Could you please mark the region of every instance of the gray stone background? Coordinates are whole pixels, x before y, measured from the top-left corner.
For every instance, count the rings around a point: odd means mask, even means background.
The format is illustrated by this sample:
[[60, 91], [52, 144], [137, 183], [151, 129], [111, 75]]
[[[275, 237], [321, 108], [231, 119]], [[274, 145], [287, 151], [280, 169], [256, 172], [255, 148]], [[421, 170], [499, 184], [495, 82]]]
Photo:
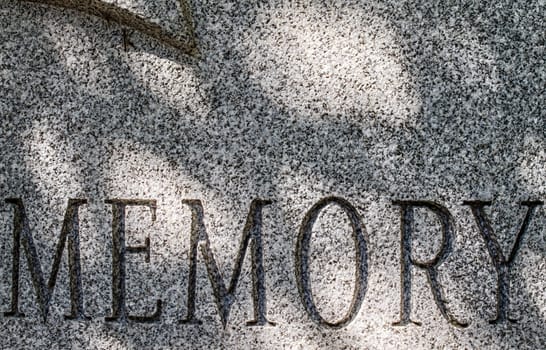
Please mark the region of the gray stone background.
[[[62, 320], [69, 307], [67, 268], [63, 262], [47, 323], [42, 323], [26, 265], [22, 262], [22, 319], [1, 317], [1, 348], [266, 348], [311, 349], [410, 348], [421, 349], [546, 348], [546, 300], [544, 276], [546, 269], [546, 214], [543, 207], [536, 212], [511, 272], [511, 315], [519, 322], [494, 325], [496, 273], [465, 199], [494, 200], [489, 213], [506, 256], [525, 212], [518, 204], [521, 200], [546, 198], [546, 121], [545, 2], [541, 1], [269, 1], [190, 1], [199, 57], [190, 57], [136, 31], [128, 34], [131, 44], [125, 49], [120, 24], [70, 10], [16, 1], [1, 0], [0, 5], [0, 198], [23, 197], [46, 277], [49, 271], [68, 198], [89, 198], [89, 204], [81, 208], [81, 250], [86, 312], [93, 319], [83, 322]], [[343, 329], [329, 330], [313, 323], [302, 306], [295, 283], [294, 254], [296, 236], [305, 213], [318, 199], [331, 195], [342, 196], [358, 208], [368, 233], [369, 274], [367, 295], [357, 318]], [[222, 328], [202, 259], [198, 271], [197, 315], [204, 321], [201, 325], [179, 325], [186, 311], [190, 210], [180, 202], [191, 197], [203, 200], [207, 228], [220, 269], [228, 282], [250, 202], [254, 197], [271, 198], [275, 203], [264, 210], [264, 258], [266, 273], [268, 317], [277, 327], [247, 327], [244, 323], [252, 318], [250, 264], [246, 260], [227, 328]], [[394, 199], [428, 199], [444, 205], [456, 216], [457, 232], [454, 250], [442, 266], [440, 280], [453, 314], [472, 324], [464, 330], [449, 325], [439, 312], [422, 271], [414, 270], [412, 318], [421, 321], [423, 326], [392, 327], [400, 311], [400, 217]], [[325, 319], [339, 319], [350, 303], [354, 281], [354, 252], [347, 219], [333, 206], [320, 216], [312, 243], [311, 266], [314, 298]], [[149, 232], [153, 248], [150, 265], [139, 256], [128, 257], [128, 297], [131, 313], [150, 313], [157, 298], [164, 300], [165, 311], [158, 325], [106, 323], [111, 301], [111, 209], [103, 200], [116, 197], [158, 199], [158, 217], [152, 225], [148, 211], [133, 209], [128, 216], [129, 243], [138, 244]], [[0, 305], [7, 311], [10, 301], [13, 210], [8, 204], [0, 204]], [[173, 0], [120, 2], [168, 28], [186, 29]], [[441, 243], [437, 221], [423, 210], [413, 244], [415, 258], [432, 258]]]

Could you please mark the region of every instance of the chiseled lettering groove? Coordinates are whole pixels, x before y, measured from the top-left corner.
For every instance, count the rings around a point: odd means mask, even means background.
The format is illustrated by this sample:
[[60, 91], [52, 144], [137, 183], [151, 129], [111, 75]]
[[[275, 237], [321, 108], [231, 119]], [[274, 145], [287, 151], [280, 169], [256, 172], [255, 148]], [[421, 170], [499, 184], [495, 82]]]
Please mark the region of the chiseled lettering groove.
[[241, 273], [243, 261], [250, 242], [252, 274], [252, 292], [254, 312], [254, 319], [246, 324], [260, 326], [274, 323], [266, 320], [266, 301], [265, 278], [263, 264], [263, 249], [261, 236], [262, 224], [262, 210], [264, 206], [273, 203], [268, 200], [254, 199], [251, 203], [241, 239], [240, 247], [235, 261], [235, 265], [228, 288], [226, 288], [223, 278], [219, 270], [210, 245], [210, 241], [204, 223], [204, 210], [200, 200], [186, 200], [182, 202], [191, 208], [192, 214], [190, 249], [190, 261], [188, 282], [187, 317], [179, 322], [184, 323], [200, 323], [195, 316], [196, 274], [197, 260], [197, 249], [199, 245], [207, 269], [208, 276], [212, 286], [214, 296], [223, 326], [226, 327], [231, 307], [234, 301], [234, 293]]
[[496, 316], [490, 323], [495, 324], [506, 322], [506, 321], [515, 322], [515, 320], [509, 318], [508, 315], [510, 301], [509, 297], [510, 283], [509, 279], [510, 275], [510, 269], [514, 261], [522, 242], [523, 236], [529, 225], [535, 208], [544, 203], [540, 201], [527, 201], [521, 202], [521, 205], [528, 207], [525, 217], [516, 236], [514, 245], [509, 255], [508, 259], [506, 259], [496, 237], [490, 222], [483, 208], [492, 204], [490, 201], [465, 201], [464, 204], [469, 205], [475, 218], [480, 233], [483, 238], [495, 269], [497, 273]]
[[[304, 306], [311, 319], [321, 325], [333, 328], [340, 328], [351, 322], [356, 316], [364, 299], [367, 287], [368, 270], [367, 261], [367, 246], [365, 236], [365, 228], [361, 221], [357, 211], [347, 200], [337, 197], [326, 197], [317, 202], [306, 214], [301, 225], [297, 241], [296, 248], [295, 261], [296, 281], [299, 293]], [[320, 314], [313, 300], [309, 275], [309, 263], [308, 265], [310, 243], [313, 226], [321, 211], [330, 204], [335, 204], [341, 208], [349, 218], [353, 232], [353, 238], [356, 252], [355, 267], [355, 284], [352, 301], [349, 309], [347, 313], [341, 320], [334, 322], [330, 322], [324, 319]]]
[[129, 315], [126, 306], [126, 253], [145, 253], [145, 262], [150, 263], [150, 238], [146, 237], [144, 246], [126, 246], [125, 231], [126, 206], [144, 206], [149, 208], [151, 212], [152, 223], [156, 220], [156, 213], [157, 205], [156, 200], [136, 199], [109, 199], [104, 202], [112, 205], [112, 315], [105, 318], [108, 321], [119, 321], [124, 323], [128, 320], [147, 323], [159, 321], [162, 313], [162, 301], [157, 299], [154, 314], [147, 316], [133, 315]]
[[40, 262], [30, 229], [28, 219], [22, 199], [18, 198], [7, 198], [5, 202], [14, 205], [12, 267], [11, 310], [3, 314], [7, 317], [25, 317], [19, 309], [19, 291], [20, 248], [22, 244], [27, 259], [27, 263], [44, 323], [46, 322], [49, 310], [50, 303], [55, 286], [62, 257], [66, 242], [68, 239], [68, 259], [70, 282], [71, 314], [64, 317], [68, 319], [88, 319], [84, 314], [83, 292], [81, 278], [79, 234], [79, 219], [78, 212], [81, 205], [87, 203], [87, 199], [69, 199], [57, 247], [55, 254], [49, 279], [46, 285]]
[[[338, 197], [326, 197], [317, 202], [305, 215], [296, 241], [295, 262], [296, 284], [305, 309], [312, 319], [323, 327], [338, 328], [345, 326], [355, 318], [365, 297], [368, 274], [366, 233], [357, 210], [347, 201]], [[254, 199], [250, 206], [230, 282], [226, 287], [214, 257], [204, 223], [204, 211], [200, 200], [183, 200], [192, 212], [189, 264], [187, 311], [186, 318], [180, 323], [198, 323], [196, 316], [196, 271], [198, 250], [201, 251], [223, 326], [226, 326], [246, 252], [250, 249], [254, 319], [247, 324], [254, 325], [274, 324], [266, 319], [266, 300], [265, 273], [263, 264], [262, 225], [262, 212], [265, 205], [271, 204], [270, 200]], [[13, 207], [13, 227], [11, 304], [10, 310], [3, 314], [7, 317], [24, 317], [19, 308], [21, 249], [23, 249], [41, 316], [46, 323], [65, 246], [67, 250], [71, 311], [67, 319], [87, 320], [84, 311], [83, 291], [81, 277], [79, 229], [79, 207], [87, 203], [87, 199], [69, 199], [48, 280], [44, 276], [23, 202], [20, 198], [9, 198], [4, 200]], [[401, 209], [401, 295], [400, 320], [393, 325], [421, 324], [411, 320], [411, 270], [414, 266], [425, 271], [432, 294], [443, 317], [456, 327], [467, 327], [466, 323], [459, 322], [449, 311], [438, 277], [438, 268], [453, 250], [455, 231], [454, 219], [447, 208], [433, 201], [394, 201]], [[340, 321], [332, 322], [323, 319], [314, 304], [309, 277], [308, 259], [313, 226], [323, 209], [331, 203], [341, 207], [351, 222], [356, 253], [355, 262], [355, 284], [353, 298], [349, 310]], [[150, 239], [148, 235], [143, 246], [127, 246], [125, 240], [126, 206], [144, 206], [150, 209], [153, 223], [156, 219], [157, 204], [155, 200], [139, 199], [109, 199], [105, 202], [112, 205], [112, 315], [105, 320], [125, 322], [129, 320], [140, 322], [159, 322], [162, 311], [162, 301], [157, 299], [156, 309], [151, 315], [139, 316], [129, 315], [126, 306], [126, 275], [125, 266], [127, 253], [143, 253], [146, 262], [150, 261]], [[496, 317], [489, 322], [497, 324], [513, 320], [508, 317], [509, 305], [510, 271], [536, 209], [543, 201], [525, 201], [520, 203], [528, 208], [508, 258], [504, 255], [484, 208], [492, 203], [484, 201], [465, 201], [464, 205], [469, 205], [476, 220], [479, 231], [484, 240], [497, 274]], [[440, 219], [442, 233], [442, 240], [439, 252], [429, 261], [420, 261], [412, 258], [411, 243], [414, 232], [414, 211], [418, 208], [428, 209]]]
[[[392, 203], [401, 207], [401, 299], [400, 320], [392, 324], [398, 326], [404, 326], [411, 322], [419, 326], [422, 323], [410, 320], [411, 308], [411, 265], [425, 270], [434, 299], [442, 315], [451, 324], [457, 327], [465, 328], [469, 324], [458, 321], [448, 310], [441, 286], [438, 280], [438, 267], [447, 257], [451, 253], [455, 234], [454, 227], [454, 220], [447, 208], [433, 202], [427, 201], [395, 201]], [[436, 214], [440, 220], [442, 228], [442, 240], [441, 249], [433, 259], [429, 261], [419, 261], [411, 257], [411, 246], [414, 224], [414, 208], [427, 208]]]
[[71, 9], [102, 18], [139, 31], [155, 39], [181, 51], [186, 54], [193, 56], [198, 54], [191, 12], [186, 0], [180, 0], [182, 15], [186, 23], [189, 38], [187, 42], [181, 41], [167, 31], [159, 25], [146, 20], [140, 16], [127, 10], [101, 0], [19, 0], [21, 1], [44, 4]]

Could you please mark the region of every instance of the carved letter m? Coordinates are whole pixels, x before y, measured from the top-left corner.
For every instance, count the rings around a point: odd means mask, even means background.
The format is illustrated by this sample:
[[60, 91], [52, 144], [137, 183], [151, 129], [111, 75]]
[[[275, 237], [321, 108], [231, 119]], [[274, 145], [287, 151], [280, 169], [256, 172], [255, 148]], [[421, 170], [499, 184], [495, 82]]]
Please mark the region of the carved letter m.
[[81, 205], [86, 203], [86, 199], [69, 199], [66, 211], [49, 278], [46, 285], [37, 251], [33, 240], [23, 202], [20, 198], [10, 198], [5, 201], [14, 206], [13, 237], [11, 305], [10, 311], [3, 313], [7, 316], [21, 317], [25, 315], [19, 311], [19, 282], [20, 254], [21, 242], [27, 259], [27, 264], [34, 287], [37, 299], [44, 322], [47, 320], [50, 302], [54, 289], [65, 245], [68, 239], [68, 261], [70, 278], [71, 312], [66, 318], [73, 319], [84, 319], [83, 295], [82, 291], [79, 240], [79, 223], [78, 210]]

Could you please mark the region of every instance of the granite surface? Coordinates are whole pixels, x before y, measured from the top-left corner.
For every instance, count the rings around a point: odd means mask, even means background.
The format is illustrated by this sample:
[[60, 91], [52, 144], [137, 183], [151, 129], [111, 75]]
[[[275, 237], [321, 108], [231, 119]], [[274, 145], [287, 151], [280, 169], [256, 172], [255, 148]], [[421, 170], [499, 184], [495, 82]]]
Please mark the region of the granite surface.
[[[546, 200], [546, 4], [544, 0], [424, 1], [351, 0], [311, 1], [189, 1], [197, 51], [188, 55], [162, 41], [108, 19], [68, 9], [20, 1], [0, 0], [0, 310], [9, 311], [12, 300], [14, 205], [5, 198], [22, 198], [44, 278], [48, 280], [69, 198], [86, 198], [89, 202], [78, 209], [83, 303], [88, 320], [66, 320], [71, 301], [68, 253], [64, 253], [45, 323], [29, 269], [27, 246], [21, 248], [19, 307], [26, 317], [0, 316], [0, 348], [198, 349], [546, 349], [546, 210], [538, 204], [527, 226], [509, 269], [509, 320], [491, 325], [497, 311], [498, 277], [494, 262], [468, 200], [493, 201], [485, 210], [507, 260], [528, 209], [521, 202]], [[366, 248], [365, 294], [353, 319], [341, 328], [318, 323], [306, 310], [299, 287], [297, 248], [305, 215], [321, 198], [340, 197], [351, 203], [361, 220]], [[307, 258], [312, 298], [321, 317], [331, 323], [341, 320], [349, 310], [359, 279], [352, 216], [339, 205], [328, 205], [316, 216]], [[255, 197], [273, 201], [263, 208], [261, 226], [267, 319], [276, 325], [248, 326], [253, 317], [253, 274], [250, 249], [244, 260], [227, 323], [223, 326], [201, 248], [197, 254], [195, 315], [201, 323], [180, 323], [187, 316], [193, 210], [182, 200], [201, 199], [203, 219], [217, 266], [227, 286], [234, 269], [247, 216]], [[411, 320], [421, 323], [395, 326], [401, 315], [403, 248], [400, 201], [432, 201], [451, 212], [454, 225], [452, 245], [436, 271], [449, 312], [468, 327], [456, 327], [442, 315], [424, 269], [411, 265]], [[112, 312], [112, 205], [104, 202], [113, 198], [157, 200], [155, 221], [148, 207], [134, 206], [127, 208], [125, 226], [127, 245], [138, 246], [150, 240], [150, 262], [141, 254], [127, 254], [127, 309], [131, 315], [150, 315], [161, 298], [163, 315], [156, 322], [106, 321]], [[409, 243], [412, 263], [432, 260], [444, 246], [442, 218], [427, 207], [415, 209], [413, 236]], [[173, 32], [188, 30], [179, 2], [172, 0], [107, 0]]]

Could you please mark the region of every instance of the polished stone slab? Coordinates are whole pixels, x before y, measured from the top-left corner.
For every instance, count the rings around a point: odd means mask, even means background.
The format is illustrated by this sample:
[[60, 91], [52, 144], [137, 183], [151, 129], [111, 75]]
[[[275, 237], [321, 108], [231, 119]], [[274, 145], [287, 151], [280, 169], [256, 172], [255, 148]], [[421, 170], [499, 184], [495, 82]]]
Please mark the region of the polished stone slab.
[[0, 1], [0, 236], [0, 317], [3, 348], [67, 348], [130, 349], [153, 348], [422, 349], [545, 348], [546, 196], [545, 32], [543, 1], [420, 2], [416, 1], [189, 1], [186, 16], [180, 1], [103, 1], [111, 13], [130, 14], [118, 17], [81, 9], [90, 2], [73, 0], [71, 8], [20, 1]]

